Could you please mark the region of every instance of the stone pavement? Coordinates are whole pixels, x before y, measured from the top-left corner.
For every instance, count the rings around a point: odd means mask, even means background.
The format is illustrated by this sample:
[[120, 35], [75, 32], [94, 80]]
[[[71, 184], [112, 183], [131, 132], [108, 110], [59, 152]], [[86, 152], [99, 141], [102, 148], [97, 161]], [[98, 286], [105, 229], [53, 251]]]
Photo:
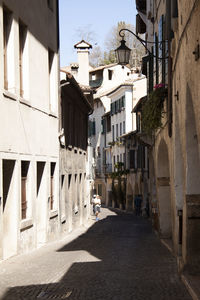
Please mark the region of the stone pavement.
[[92, 219], [92, 226], [88, 228], [81, 228], [75, 231], [59, 242], [49, 244], [39, 249], [28, 254], [15, 257], [0, 263], [0, 299], [6, 300], [57, 299], [82, 300], [192, 300], [177, 273], [177, 268], [175, 259], [154, 233], [148, 220], [128, 214], [103, 208], [100, 221], [96, 222]]

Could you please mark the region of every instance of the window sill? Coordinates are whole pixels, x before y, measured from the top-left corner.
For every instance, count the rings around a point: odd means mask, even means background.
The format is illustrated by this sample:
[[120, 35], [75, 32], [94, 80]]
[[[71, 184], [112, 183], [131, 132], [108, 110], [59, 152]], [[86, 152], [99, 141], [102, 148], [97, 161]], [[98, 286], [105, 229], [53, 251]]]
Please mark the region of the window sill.
[[25, 99], [21, 97], [19, 99], [20, 103], [21, 103], [30, 107], [31, 107], [30, 101]]
[[31, 219], [25, 219], [21, 221], [20, 227], [20, 231], [23, 231], [32, 227], [33, 225], [33, 220]]
[[58, 118], [57, 114], [55, 112], [51, 111], [49, 112], [49, 116], [56, 118]]
[[61, 223], [63, 223], [61, 224], [66, 223], [66, 216], [62, 216], [64, 217], [61, 217]]
[[17, 101], [18, 97], [17, 95], [10, 92], [8, 90], [4, 90], [3, 94], [5, 98], [9, 98], [11, 100]]
[[58, 210], [52, 210], [51, 212], [50, 210], [49, 218], [52, 219], [58, 216]]

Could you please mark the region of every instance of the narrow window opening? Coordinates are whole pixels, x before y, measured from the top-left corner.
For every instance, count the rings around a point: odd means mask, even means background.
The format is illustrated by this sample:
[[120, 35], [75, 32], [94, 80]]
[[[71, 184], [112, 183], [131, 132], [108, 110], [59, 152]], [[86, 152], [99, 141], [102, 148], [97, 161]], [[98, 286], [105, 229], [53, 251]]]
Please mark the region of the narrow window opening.
[[56, 163], [52, 162], [51, 161], [50, 170], [50, 210], [53, 210], [55, 205], [54, 206], [55, 200], [54, 202], [55, 194], [55, 169]]
[[21, 164], [21, 217], [22, 219], [26, 219], [27, 217], [27, 212], [28, 204], [27, 206], [28, 201], [27, 196], [27, 183], [28, 173], [30, 162], [26, 161], [22, 161]]
[[20, 81], [20, 96], [23, 97], [24, 97], [25, 81], [25, 61], [25, 46], [27, 34], [27, 28], [20, 20], [19, 25], [19, 63]]

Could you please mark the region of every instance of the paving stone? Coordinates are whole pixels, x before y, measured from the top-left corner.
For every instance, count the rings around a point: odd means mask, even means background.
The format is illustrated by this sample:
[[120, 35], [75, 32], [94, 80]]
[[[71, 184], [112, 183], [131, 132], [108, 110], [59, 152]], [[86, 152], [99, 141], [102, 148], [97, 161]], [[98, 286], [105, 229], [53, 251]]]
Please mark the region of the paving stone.
[[92, 226], [86, 230], [85, 228], [80, 229], [58, 242], [50, 244], [28, 254], [12, 258], [4, 262], [0, 263], [0, 299], [7, 300], [55, 299], [88, 300], [192, 300], [177, 273], [177, 268], [175, 259], [158, 238], [153, 231], [150, 223], [148, 220], [128, 214], [103, 208], [100, 216], [101, 220], [96, 223], [92, 216], [91, 222]]

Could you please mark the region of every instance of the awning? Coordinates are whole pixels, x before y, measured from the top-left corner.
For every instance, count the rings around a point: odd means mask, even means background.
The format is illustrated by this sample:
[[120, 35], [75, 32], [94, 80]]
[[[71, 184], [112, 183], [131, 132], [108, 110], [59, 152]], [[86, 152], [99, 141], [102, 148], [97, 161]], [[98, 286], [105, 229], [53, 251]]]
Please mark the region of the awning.
[[139, 14], [137, 14], [136, 17], [136, 34], [144, 34], [146, 31], [146, 25]]

